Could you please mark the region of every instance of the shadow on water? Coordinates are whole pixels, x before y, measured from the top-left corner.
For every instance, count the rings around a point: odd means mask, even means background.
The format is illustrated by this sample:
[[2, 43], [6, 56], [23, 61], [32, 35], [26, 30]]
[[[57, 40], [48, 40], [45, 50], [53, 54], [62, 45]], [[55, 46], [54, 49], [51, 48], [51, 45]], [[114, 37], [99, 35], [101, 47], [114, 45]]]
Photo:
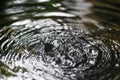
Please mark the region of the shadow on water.
[[119, 13], [120, 9], [120, 2], [116, 0], [97, 0], [91, 1], [85, 0], [66, 0], [62, 1], [56, 0], [30, 0], [32, 1], [26, 0], [9, 0], [5, 1], [1, 0], [4, 2], [0, 3], [3, 7], [0, 8], [0, 66], [0, 80], [28, 80], [26, 79], [34, 80], [120, 80], [120, 27], [119, 21], [120, 17]]

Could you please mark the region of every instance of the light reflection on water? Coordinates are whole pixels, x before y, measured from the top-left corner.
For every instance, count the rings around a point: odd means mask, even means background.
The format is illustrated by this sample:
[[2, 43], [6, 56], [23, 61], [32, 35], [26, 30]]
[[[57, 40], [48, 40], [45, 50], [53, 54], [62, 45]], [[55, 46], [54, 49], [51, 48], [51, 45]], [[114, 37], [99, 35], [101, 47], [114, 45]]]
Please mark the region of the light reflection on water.
[[[118, 15], [119, 9], [119, 5], [115, 6], [114, 4], [119, 4], [112, 1], [101, 1], [97, 0], [95, 1], [89, 2], [82, 0], [67, 0], [63, 1], [55, 0], [57, 1], [51, 0], [31, 0], [31, 2], [28, 0], [15, 0], [9, 1], [9, 0], [4, 3], [0, 3], [5, 6], [1, 9], [0, 17], [2, 17], [0, 21], [1, 28], [0, 33], [0, 79], [7, 80], [47, 80], [119, 80], [120, 78], [120, 38], [119, 39], [120, 30], [118, 21], [120, 16]], [[109, 2], [108, 6], [102, 6], [102, 4], [108, 4], [105, 2]], [[111, 11], [117, 10], [118, 12], [113, 12]], [[113, 22], [112, 20], [116, 18]]]

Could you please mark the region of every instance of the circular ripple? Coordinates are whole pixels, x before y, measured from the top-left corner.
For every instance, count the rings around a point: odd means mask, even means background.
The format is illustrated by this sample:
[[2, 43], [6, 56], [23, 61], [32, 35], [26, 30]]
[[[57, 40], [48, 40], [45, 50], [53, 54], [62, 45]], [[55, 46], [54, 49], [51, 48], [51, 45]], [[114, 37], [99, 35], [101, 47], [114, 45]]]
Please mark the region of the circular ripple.
[[61, 25], [54, 21], [50, 19], [43, 19], [45, 20], [32, 21], [34, 22], [29, 21], [27, 24], [17, 25], [17, 23], [12, 24], [10, 27], [4, 27], [0, 32], [0, 43], [1, 41], [0, 48], [1, 52], [0, 57], [1, 55], [1, 61], [6, 65], [10, 67], [8, 68], [10, 73], [17, 76], [18, 77], [23, 76], [22, 80], [23, 79], [26, 79], [30, 77], [30, 78], [34, 79], [38, 78], [39, 79], [45, 78], [45, 80], [49, 80], [48, 79], [45, 75], [52, 76], [50, 80], [81, 80], [79, 79], [87, 80], [91, 79], [93, 80], [98, 79], [96, 80], [106, 79], [106, 80], [112, 75], [114, 76], [110, 78], [112, 79], [116, 78], [114, 74], [110, 72], [112, 71], [116, 71], [117, 70], [117, 66], [119, 66], [119, 61], [118, 59], [119, 55], [119, 51], [115, 50], [117, 46], [109, 46], [109, 44], [105, 44], [102, 40], [91, 37], [86, 34], [86, 30], [84, 25], [77, 27], [70, 26], [66, 25]]

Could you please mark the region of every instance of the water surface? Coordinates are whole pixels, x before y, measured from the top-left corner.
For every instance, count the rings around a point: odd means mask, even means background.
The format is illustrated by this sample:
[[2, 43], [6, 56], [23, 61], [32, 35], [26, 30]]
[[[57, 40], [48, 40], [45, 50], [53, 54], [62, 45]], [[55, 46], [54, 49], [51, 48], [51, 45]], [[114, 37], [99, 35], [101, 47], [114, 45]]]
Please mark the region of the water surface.
[[33, 0], [5, 0], [7, 1], [2, 0], [0, 11], [0, 80], [120, 80], [120, 25], [119, 20], [120, 22], [120, 14], [119, 16], [120, 8], [120, 1], [116, 0], [96, 0], [92, 1], [84, 0]]

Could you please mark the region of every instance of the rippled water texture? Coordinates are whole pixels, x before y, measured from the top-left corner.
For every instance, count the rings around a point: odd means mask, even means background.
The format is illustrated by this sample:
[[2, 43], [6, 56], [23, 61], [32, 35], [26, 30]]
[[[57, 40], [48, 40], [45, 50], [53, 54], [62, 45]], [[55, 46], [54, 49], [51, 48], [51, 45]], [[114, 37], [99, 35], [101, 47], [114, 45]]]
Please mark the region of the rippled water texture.
[[5, 0], [7, 1], [1, 0], [0, 15], [0, 80], [120, 80], [120, 22], [119, 24], [120, 18], [120, 1], [116, 0], [96, 0], [92, 1], [86, 0]]

